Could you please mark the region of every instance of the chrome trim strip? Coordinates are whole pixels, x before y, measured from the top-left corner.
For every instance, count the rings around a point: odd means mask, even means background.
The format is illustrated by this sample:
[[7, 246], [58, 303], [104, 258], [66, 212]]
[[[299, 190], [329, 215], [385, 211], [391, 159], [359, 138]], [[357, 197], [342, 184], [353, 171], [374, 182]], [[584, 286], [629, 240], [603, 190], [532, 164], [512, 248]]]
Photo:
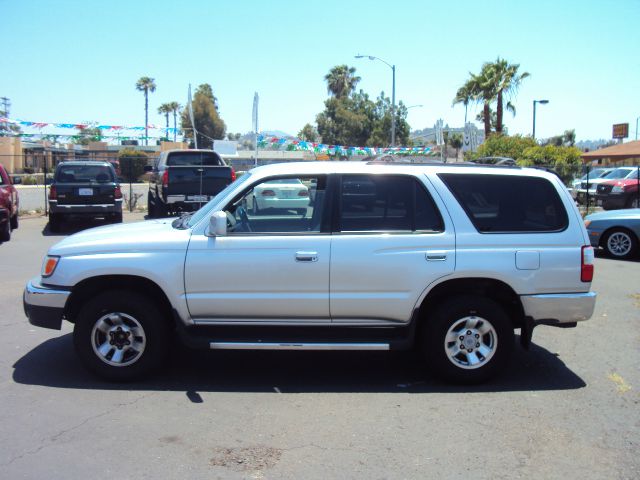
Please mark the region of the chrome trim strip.
[[287, 342], [278, 343], [276, 342], [210, 342], [210, 349], [237, 350], [390, 350], [389, 343], [309, 343]]
[[232, 318], [208, 319], [203, 319], [193, 319], [191, 324], [201, 326], [229, 326], [233, 325], [244, 326], [294, 326], [298, 327], [305, 326], [338, 326], [343, 327], [347, 326], [370, 327], [397, 326], [406, 324], [406, 322], [391, 321], [385, 320], [374, 320], [364, 319], [360, 320], [344, 319], [334, 319], [331, 321], [327, 319], [306, 319], [302, 318], [282, 319], [267, 319], [263, 320], [240, 318], [236, 319]]
[[67, 290], [60, 290], [44, 287], [38, 284], [35, 278], [27, 283], [24, 293], [24, 300], [28, 305], [37, 306], [57, 308], [64, 308], [67, 300], [71, 292]]
[[104, 208], [113, 207], [116, 205], [114, 204], [57, 204], [58, 209], [59, 208], [94, 208], [99, 207]]
[[597, 295], [596, 292], [586, 292], [582, 293], [568, 293], [529, 295], [522, 295], [521, 298], [525, 315], [537, 320], [556, 320], [560, 323], [570, 323], [588, 320], [593, 314]]

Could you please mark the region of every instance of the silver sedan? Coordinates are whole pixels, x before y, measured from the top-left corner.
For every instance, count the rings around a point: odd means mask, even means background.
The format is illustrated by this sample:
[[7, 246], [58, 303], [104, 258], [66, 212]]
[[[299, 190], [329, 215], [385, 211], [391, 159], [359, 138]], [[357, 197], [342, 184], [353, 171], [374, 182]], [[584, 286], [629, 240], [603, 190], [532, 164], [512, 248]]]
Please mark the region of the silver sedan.
[[640, 209], [624, 209], [590, 214], [585, 219], [585, 225], [587, 229], [592, 247], [602, 247], [608, 256], [621, 259], [626, 259], [638, 255], [639, 251], [640, 227]]

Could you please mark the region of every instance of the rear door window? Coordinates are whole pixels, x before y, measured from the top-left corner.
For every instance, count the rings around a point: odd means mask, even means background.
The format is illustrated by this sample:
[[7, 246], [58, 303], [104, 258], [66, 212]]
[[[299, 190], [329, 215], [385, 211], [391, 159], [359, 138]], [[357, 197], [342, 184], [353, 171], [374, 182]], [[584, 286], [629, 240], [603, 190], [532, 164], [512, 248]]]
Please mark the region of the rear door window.
[[377, 231], [402, 231], [439, 232], [443, 231], [443, 220], [431, 197], [424, 187], [413, 176], [391, 175], [343, 175], [339, 196], [338, 230], [344, 232]]
[[178, 153], [170, 153], [166, 162], [167, 166], [192, 166], [196, 165], [211, 166], [221, 166], [223, 164], [219, 156], [213, 152], [180, 152]]
[[555, 187], [547, 179], [536, 177], [501, 175], [447, 173], [439, 175], [464, 209], [477, 230], [482, 233], [539, 232], [551, 232], [564, 230], [568, 223], [567, 213]]

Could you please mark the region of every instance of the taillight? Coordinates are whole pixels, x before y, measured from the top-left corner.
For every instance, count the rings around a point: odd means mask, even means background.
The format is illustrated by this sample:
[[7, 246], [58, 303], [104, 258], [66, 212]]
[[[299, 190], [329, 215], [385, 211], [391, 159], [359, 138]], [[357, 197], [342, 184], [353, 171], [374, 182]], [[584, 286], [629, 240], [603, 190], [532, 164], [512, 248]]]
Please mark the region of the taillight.
[[236, 180], [236, 173], [233, 167], [231, 167], [231, 180], [232, 182]]
[[165, 170], [162, 177], [162, 181], [163, 187], [168, 187], [168, 170]]
[[301, 197], [309, 197], [309, 193], [308, 190], [302, 190], [298, 192], [298, 196]]
[[116, 199], [121, 199], [122, 197], [122, 193], [121, 189], [119, 185], [118, 184], [115, 188], [114, 197]]
[[581, 252], [581, 282], [592, 282], [594, 274], [594, 250], [592, 246], [583, 246]]
[[260, 194], [263, 196], [267, 196], [271, 197], [276, 196], [275, 192], [272, 190], [265, 190]]
[[52, 200], [56, 200], [57, 198], [57, 193], [55, 185], [52, 185], [50, 188], [49, 195], [49, 199]]

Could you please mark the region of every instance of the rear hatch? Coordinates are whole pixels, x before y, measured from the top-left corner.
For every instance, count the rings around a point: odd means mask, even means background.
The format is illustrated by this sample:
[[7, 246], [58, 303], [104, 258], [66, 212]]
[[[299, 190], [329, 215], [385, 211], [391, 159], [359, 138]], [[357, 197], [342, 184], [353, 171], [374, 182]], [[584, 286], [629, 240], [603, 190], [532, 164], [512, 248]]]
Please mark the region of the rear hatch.
[[176, 194], [189, 196], [200, 195], [212, 196], [218, 193], [226, 187], [231, 182], [231, 167], [221, 166], [167, 166], [168, 178], [168, 186], [166, 189], [167, 195], [172, 195]]
[[55, 180], [55, 186], [57, 199], [59, 205], [80, 205], [115, 204], [115, 192], [117, 184], [113, 174], [113, 170], [106, 166], [98, 165], [62, 165], [57, 170]]

